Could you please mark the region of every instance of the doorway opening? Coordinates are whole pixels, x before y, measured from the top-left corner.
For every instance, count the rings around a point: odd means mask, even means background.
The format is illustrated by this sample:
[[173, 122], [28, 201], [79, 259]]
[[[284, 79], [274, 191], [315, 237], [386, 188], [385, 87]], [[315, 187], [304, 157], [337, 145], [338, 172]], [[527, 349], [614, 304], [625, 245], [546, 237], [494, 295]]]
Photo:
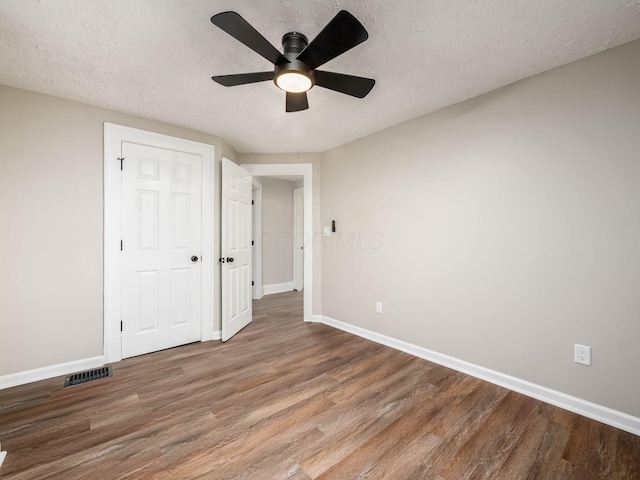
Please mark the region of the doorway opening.
[[[313, 164], [244, 164], [242, 165], [256, 180], [253, 186], [252, 198], [254, 202], [254, 228], [258, 234], [254, 236], [254, 272], [253, 299], [274, 293], [297, 290], [302, 290], [303, 312], [303, 321], [312, 321], [313, 291], [312, 287], [313, 269]], [[289, 192], [289, 206], [285, 212], [288, 217], [289, 231], [265, 226], [265, 183], [278, 184]], [[301, 225], [296, 240], [294, 210], [296, 196], [298, 194], [297, 218]], [[294, 275], [297, 264], [295, 258], [296, 244], [302, 253], [298, 258], [299, 264], [295, 280]], [[279, 198], [284, 199], [281, 188], [280, 194], [275, 193], [274, 202]], [[269, 250], [276, 255], [268, 259]], [[293, 192], [299, 188], [299, 193]]]
[[253, 273], [254, 299], [259, 299], [266, 295], [303, 290], [303, 278], [304, 232], [303, 179], [301, 175], [289, 176], [254, 176], [254, 197], [260, 197], [254, 204], [252, 209], [253, 223], [253, 242], [254, 266]]

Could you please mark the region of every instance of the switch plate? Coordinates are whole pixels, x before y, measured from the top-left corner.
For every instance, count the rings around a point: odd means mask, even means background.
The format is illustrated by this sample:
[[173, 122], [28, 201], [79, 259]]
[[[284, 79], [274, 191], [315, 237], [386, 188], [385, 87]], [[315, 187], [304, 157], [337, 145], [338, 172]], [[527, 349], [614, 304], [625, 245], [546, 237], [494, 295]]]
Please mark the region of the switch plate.
[[378, 301], [376, 303], [376, 313], [381, 314], [383, 313], [383, 306], [382, 302]]
[[324, 236], [328, 237], [331, 236], [331, 227], [329, 226], [325, 226], [323, 230], [323, 232]]
[[591, 365], [591, 348], [592, 347], [578, 344], [574, 344], [574, 359], [575, 363], [577, 363], [589, 366]]

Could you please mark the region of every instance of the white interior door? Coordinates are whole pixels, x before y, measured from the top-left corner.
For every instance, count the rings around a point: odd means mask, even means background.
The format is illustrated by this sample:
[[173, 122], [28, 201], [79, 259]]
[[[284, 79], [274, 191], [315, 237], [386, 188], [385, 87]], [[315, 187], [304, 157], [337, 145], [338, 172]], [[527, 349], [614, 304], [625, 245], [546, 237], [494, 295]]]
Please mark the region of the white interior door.
[[303, 290], [304, 284], [303, 280], [304, 276], [304, 192], [303, 188], [294, 189], [294, 238], [293, 243], [294, 253], [294, 265], [293, 288], [299, 291]]
[[223, 158], [222, 163], [222, 210], [221, 214], [222, 226], [221, 254], [222, 284], [222, 340], [226, 341], [251, 322], [252, 318], [251, 269], [252, 254], [251, 250], [252, 214], [251, 216], [252, 182], [251, 175], [244, 169], [232, 162]]
[[172, 150], [122, 142], [122, 155], [125, 159], [122, 174], [122, 322], [122, 358], [129, 357], [201, 340], [201, 306], [202, 284], [201, 254], [202, 230], [201, 208], [202, 168], [200, 156]]

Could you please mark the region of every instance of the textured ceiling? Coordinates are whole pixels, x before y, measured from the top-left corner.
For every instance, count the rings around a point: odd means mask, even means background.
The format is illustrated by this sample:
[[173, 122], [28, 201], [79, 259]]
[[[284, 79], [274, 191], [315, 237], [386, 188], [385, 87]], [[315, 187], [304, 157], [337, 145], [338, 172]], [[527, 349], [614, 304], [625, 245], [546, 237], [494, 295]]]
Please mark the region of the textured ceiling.
[[[640, 0], [486, 0], [466, 1], [418, 0], [263, 0], [247, 1], [203, 0], [0, 0], [0, 83], [126, 112], [224, 137], [238, 152], [319, 152], [577, 59], [640, 38]], [[209, 20], [212, 15], [227, 10], [237, 11], [279, 49], [282, 34], [296, 29], [312, 39], [341, 8], [353, 13], [369, 31], [369, 40], [321, 67], [325, 70], [375, 78], [378, 83], [363, 101], [317, 87], [309, 92], [310, 110], [294, 113], [284, 112], [284, 93], [270, 82], [227, 88], [216, 84], [209, 78], [214, 75], [270, 70], [271, 64], [216, 27]]]

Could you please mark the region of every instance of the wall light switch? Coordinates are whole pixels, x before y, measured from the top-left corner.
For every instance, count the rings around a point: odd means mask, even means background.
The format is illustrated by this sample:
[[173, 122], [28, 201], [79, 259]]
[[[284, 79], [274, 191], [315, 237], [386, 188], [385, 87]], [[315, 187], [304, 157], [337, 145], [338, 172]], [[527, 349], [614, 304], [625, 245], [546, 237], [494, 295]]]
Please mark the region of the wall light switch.
[[329, 226], [325, 226], [323, 230], [323, 232], [324, 236], [328, 237], [331, 236], [331, 227]]
[[384, 313], [383, 312], [382, 306], [383, 308], [382, 302], [377, 301], [376, 304], [376, 313], [380, 314]]

